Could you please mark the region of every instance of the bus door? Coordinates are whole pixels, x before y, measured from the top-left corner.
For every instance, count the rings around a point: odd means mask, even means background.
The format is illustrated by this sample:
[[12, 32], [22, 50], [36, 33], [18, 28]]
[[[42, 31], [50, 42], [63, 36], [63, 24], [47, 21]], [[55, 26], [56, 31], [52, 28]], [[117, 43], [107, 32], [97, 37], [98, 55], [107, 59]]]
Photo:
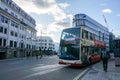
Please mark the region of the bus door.
[[87, 46], [83, 46], [81, 50], [81, 59], [83, 63], [88, 63], [88, 59], [89, 53], [88, 55], [89, 47]]

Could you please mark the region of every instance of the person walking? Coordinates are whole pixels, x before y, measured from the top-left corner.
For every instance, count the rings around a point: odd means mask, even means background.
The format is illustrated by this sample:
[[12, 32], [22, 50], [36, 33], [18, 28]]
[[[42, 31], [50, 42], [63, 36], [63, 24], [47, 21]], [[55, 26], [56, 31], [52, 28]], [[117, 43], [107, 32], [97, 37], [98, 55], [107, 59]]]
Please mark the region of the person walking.
[[101, 57], [103, 64], [103, 68], [106, 73], [107, 71], [108, 63], [109, 57], [110, 59], [109, 51], [102, 51]]

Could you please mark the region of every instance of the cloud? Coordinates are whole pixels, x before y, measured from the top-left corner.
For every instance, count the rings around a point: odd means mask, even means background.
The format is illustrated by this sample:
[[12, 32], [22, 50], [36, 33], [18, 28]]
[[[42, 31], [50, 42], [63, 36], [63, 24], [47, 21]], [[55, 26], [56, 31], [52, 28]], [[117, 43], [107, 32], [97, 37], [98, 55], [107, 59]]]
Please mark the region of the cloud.
[[112, 10], [111, 9], [105, 9], [101, 11], [104, 13], [110, 13], [108, 14], [112, 13]]
[[67, 3], [60, 3], [59, 6], [64, 9], [65, 9], [70, 5]]
[[[67, 9], [65, 8], [69, 6], [69, 4], [65, 3], [59, 3], [59, 4], [54, 0], [21, 0], [23, 1], [19, 0], [12, 0], [14, 1], [23, 9], [27, 12], [29, 13], [44, 14], [49, 14], [53, 16], [55, 21], [60, 21], [65, 19], [66, 17], [67, 19], [67, 14], [65, 13], [63, 9]], [[25, 6], [28, 5], [30, 6]]]
[[63, 29], [71, 26], [70, 24], [72, 20], [72, 15], [70, 14], [66, 14], [65, 11], [66, 8], [70, 6], [69, 5], [68, 3], [58, 3], [54, 0], [12, 0], [16, 3], [24, 10], [28, 13], [35, 13], [39, 15], [44, 14], [48, 14], [54, 18], [54, 21], [50, 24], [45, 24], [49, 26], [44, 27], [44, 25], [41, 25], [43, 24], [36, 21], [36, 22], [40, 24], [36, 24], [37, 36], [41, 36], [41, 32], [42, 30], [42, 35], [44, 35], [52, 37], [52, 38], [55, 42], [59, 42], [60, 36]]
[[35, 28], [37, 31], [37, 36], [40, 36], [41, 34], [41, 33], [43, 26], [42, 24], [37, 24]]
[[[12, 0], [15, 2], [24, 10], [29, 13], [33, 12], [34, 13], [40, 14], [49, 13], [53, 8], [56, 4], [55, 0], [21, 0], [23, 1], [19, 0]], [[30, 6], [25, 6], [28, 5]]]

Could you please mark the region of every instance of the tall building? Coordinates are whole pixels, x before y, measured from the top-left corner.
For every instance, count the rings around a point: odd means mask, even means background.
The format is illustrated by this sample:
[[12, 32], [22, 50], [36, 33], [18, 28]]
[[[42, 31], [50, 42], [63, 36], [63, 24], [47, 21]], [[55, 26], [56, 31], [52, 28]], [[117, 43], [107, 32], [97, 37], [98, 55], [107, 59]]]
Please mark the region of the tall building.
[[9, 58], [20, 57], [24, 57], [28, 54], [32, 56], [33, 54], [34, 56], [35, 45], [36, 33], [37, 31], [35, 29], [36, 24], [34, 19], [29, 15], [14, 2], [11, 0], [0, 0], [0, 59]]
[[[75, 16], [74, 14], [73, 22], [73, 26], [76, 27], [83, 27], [88, 30], [92, 32], [93, 32], [94, 40], [95, 38], [95, 44], [96, 42], [98, 47], [102, 45], [98, 45], [102, 43], [100, 42], [105, 42], [106, 49], [109, 50], [109, 31], [107, 27], [105, 27], [96, 21], [85, 14], [76, 14]], [[83, 32], [86, 33], [87, 33], [86, 37], [87, 36], [92, 35], [90, 33], [88, 34], [88, 32]]]
[[36, 42], [37, 50], [43, 50], [41, 51], [51, 52], [49, 51], [54, 52], [55, 50], [55, 46], [53, 41], [52, 38], [51, 38], [47, 36], [40, 36], [36, 38], [37, 41]]
[[113, 51], [114, 45], [113, 40], [115, 39], [115, 35], [111, 32], [110, 31], [109, 38], [109, 47], [110, 51]]

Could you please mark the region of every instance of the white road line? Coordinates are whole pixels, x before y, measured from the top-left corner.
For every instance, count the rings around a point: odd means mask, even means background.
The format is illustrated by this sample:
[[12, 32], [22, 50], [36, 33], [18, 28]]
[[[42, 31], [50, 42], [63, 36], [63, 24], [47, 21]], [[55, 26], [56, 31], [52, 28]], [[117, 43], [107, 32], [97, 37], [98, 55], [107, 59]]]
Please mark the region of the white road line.
[[[56, 64], [58, 65], [48, 65], [44, 66], [45, 67], [44, 71], [37, 72], [33, 74], [31, 74], [22, 78], [22, 80], [28, 78], [39, 75], [41, 75], [49, 73], [60, 69], [64, 67], [61, 67], [61, 65]], [[43, 66], [41, 67], [38, 67], [40, 68], [38, 69], [43, 68]], [[49, 67], [51, 66], [52, 68]]]
[[79, 78], [85, 74], [89, 69], [88, 67], [87, 69], [86, 69], [76, 76], [73, 80], [79, 80]]
[[53, 65], [49, 65], [39, 66], [31, 69], [34, 71], [42, 70], [46, 69], [44, 70], [48, 69], [51, 69], [56, 68], [62, 66], [58, 64], [51, 64]]

